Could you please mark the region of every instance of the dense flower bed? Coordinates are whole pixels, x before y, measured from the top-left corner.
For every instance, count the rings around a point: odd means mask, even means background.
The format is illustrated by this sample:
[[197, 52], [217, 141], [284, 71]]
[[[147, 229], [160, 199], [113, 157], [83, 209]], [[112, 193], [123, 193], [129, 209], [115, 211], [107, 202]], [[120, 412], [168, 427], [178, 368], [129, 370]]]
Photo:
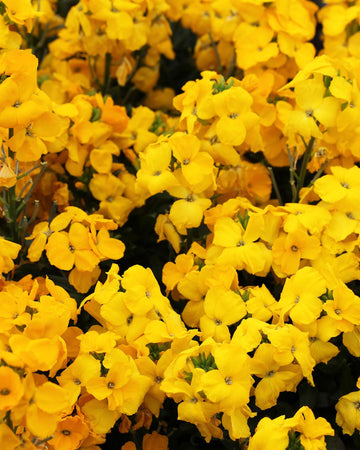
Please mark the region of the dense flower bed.
[[0, 2], [0, 228], [0, 448], [7, 450], [192, 449], [201, 448], [267, 450], [360, 449], [360, 3], [339, 0], [320, 7], [308, 0], [4, 0]]

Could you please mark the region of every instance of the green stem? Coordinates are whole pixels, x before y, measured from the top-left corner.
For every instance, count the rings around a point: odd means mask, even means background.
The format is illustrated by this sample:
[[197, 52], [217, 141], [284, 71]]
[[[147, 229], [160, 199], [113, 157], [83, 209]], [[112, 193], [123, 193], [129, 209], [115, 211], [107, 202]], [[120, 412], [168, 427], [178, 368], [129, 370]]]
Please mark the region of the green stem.
[[268, 166], [268, 168], [272, 182], [276, 196], [279, 202], [279, 205], [282, 206], [284, 205], [282, 198], [277, 182], [274, 174], [273, 169], [271, 166]]
[[294, 160], [294, 153], [292, 154], [291, 155], [290, 150], [288, 146], [287, 145], [287, 150], [289, 162], [290, 183], [290, 185], [292, 193], [292, 202], [296, 202], [295, 201], [297, 194], [297, 192], [295, 179], [296, 171], [295, 173]]
[[54, 200], [52, 206], [49, 216], [48, 223], [50, 224], [54, 217], [55, 217], [57, 210], [57, 201]]
[[127, 92], [122, 101], [122, 104], [125, 105], [128, 101], [133, 92], [136, 91], [136, 87], [135, 86], [131, 86], [127, 91]]
[[208, 33], [210, 39], [211, 45], [212, 46], [216, 56], [217, 65], [218, 73], [223, 75], [223, 73], [221, 61], [219, 53], [215, 42], [210, 31]]
[[32, 186], [31, 187], [28, 192], [24, 198], [21, 202], [16, 211], [18, 216], [19, 213], [20, 215], [21, 210], [26, 206], [28, 202], [37, 183], [41, 177], [43, 173], [46, 169], [47, 164], [46, 162], [42, 162], [41, 165], [42, 166], [40, 171], [33, 182]]
[[91, 62], [91, 58], [88, 54], [88, 64], [92, 81], [96, 84], [97, 84], [100, 89], [101, 85], [101, 84], [99, 80], [96, 76], [94, 72], [93, 67]]
[[41, 34], [41, 37], [37, 43], [33, 48], [33, 52], [34, 51], [42, 47], [45, 43], [47, 36], [49, 28], [49, 23], [46, 23], [44, 29]]
[[10, 225], [10, 232], [12, 241], [17, 242], [18, 242], [18, 231], [17, 222], [16, 199], [15, 186], [11, 187], [7, 190], [8, 197], [7, 201], [8, 205], [8, 211], [7, 218], [8, 222]]
[[20, 192], [16, 199], [16, 200], [20, 202], [23, 195], [26, 189], [31, 185], [31, 181], [28, 181], [23, 187]]
[[313, 147], [315, 142], [315, 138], [313, 137], [312, 136], [309, 142], [306, 146], [306, 148], [303, 156], [297, 187], [297, 196], [296, 201], [298, 201], [299, 197], [300, 190], [303, 188], [306, 175], [307, 171], [307, 166], [311, 158], [312, 154]]
[[322, 163], [322, 164], [310, 182], [308, 186], [309, 187], [311, 187], [315, 182], [322, 174], [323, 173], [326, 166], [328, 162], [329, 161], [326, 161]]
[[20, 175], [17, 176], [17, 180], [18, 180], [28, 175], [33, 171], [41, 167], [42, 167], [42, 165], [44, 164], [40, 163], [37, 165], [25, 172]]
[[233, 55], [226, 72], [225, 80], [226, 80], [231, 76], [233, 75], [234, 70], [236, 63], [236, 53], [234, 49]]
[[35, 200], [34, 203], [34, 210], [30, 219], [28, 221], [24, 213], [23, 219], [24, 217], [24, 219], [22, 222], [19, 227], [21, 229], [22, 233], [22, 238], [21, 240], [23, 245], [25, 238], [25, 236], [27, 229], [34, 221], [36, 219], [39, 208], [39, 204], [40, 204], [39, 200]]
[[104, 78], [104, 82], [102, 88], [102, 95], [104, 96], [106, 95], [109, 88], [110, 80], [110, 72], [112, 56], [111, 53], [106, 53], [105, 58], [105, 65]]

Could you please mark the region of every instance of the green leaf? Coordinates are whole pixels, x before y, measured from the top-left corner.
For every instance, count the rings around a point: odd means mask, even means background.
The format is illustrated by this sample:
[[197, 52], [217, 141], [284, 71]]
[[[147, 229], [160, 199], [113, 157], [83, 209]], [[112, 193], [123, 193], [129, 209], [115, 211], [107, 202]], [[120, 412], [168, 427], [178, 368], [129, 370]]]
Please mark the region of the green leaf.
[[92, 115], [90, 119], [90, 122], [94, 122], [99, 120], [101, 118], [102, 112], [100, 108], [96, 106], [95, 106], [92, 111]]

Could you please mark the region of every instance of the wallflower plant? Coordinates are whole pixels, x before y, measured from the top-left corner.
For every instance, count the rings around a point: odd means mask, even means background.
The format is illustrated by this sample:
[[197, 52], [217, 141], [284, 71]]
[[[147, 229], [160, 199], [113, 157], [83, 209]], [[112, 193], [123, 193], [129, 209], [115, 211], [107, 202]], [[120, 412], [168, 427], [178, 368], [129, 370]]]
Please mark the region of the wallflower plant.
[[360, 221], [359, 4], [339, 1], [320, 6], [309, 0], [242, 1], [234, 0], [96, 0], [2, 0], [0, 8], [0, 449], [61, 450], [216, 448], [305, 450], [360, 447], [360, 320], [359, 257]]

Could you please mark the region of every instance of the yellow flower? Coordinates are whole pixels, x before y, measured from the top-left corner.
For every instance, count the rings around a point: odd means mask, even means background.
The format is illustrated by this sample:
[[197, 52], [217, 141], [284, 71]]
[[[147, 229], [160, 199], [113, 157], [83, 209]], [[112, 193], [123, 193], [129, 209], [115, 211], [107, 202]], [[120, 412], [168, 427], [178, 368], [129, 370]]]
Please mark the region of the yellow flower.
[[315, 365], [315, 361], [311, 355], [310, 350], [310, 344], [308, 338], [307, 333], [301, 331], [293, 325], [288, 324], [280, 328], [274, 328], [266, 330], [266, 333], [271, 343], [276, 349], [273, 356], [275, 361], [281, 365], [287, 365], [293, 363], [294, 359], [299, 364], [304, 375], [312, 386], [314, 384], [312, 376], [312, 371]]
[[248, 131], [255, 129], [259, 121], [258, 115], [252, 112], [250, 108], [253, 102], [251, 95], [242, 87], [238, 86], [223, 91], [213, 96], [214, 108], [219, 118], [216, 123], [216, 130], [218, 138], [222, 143], [236, 146], [242, 144], [245, 140]]
[[98, 147], [99, 148], [92, 149], [89, 156], [92, 167], [99, 173], [105, 174], [111, 172], [113, 161], [113, 154], [118, 156], [120, 152], [119, 149], [113, 141], [108, 140]]
[[267, 417], [261, 419], [256, 428], [255, 433], [250, 439], [249, 442], [248, 450], [272, 450], [270, 449], [285, 450], [288, 446], [289, 440], [288, 433], [291, 428], [291, 424], [288, 423], [284, 416], [280, 416], [273, 420]]
[[277, 304], [275, 299], [265, 285], [260, 286], [262, 287], [257, 286], [249, 290], [250, 294], [249, 298], [246, 303], [246, 307], [248, 312], [254, 318], [266, 322], [272, 317], [274, 311]]
[[[66, 346], [64, 341], [59, 337], [54, 337], [50, 338], [46, 337], [37, 339], [35, 338], [31, 339], [28, 337], [20, 334], [18, 335], [13, 334], [9, 340], [9, 344], [14, 354], [19, 357], [28, 368], [32, 371], [40, 370], [45, 371], [52, 370], [55, 366], [58, 370], [66, 358]], [[39, 332], [34, 325], [32, 332]], [[38, 322], [37, 327], [41, 326]]]
[[296, 431], [301, 433], [300, 440], [305, 449], [324, 448], [326, 447], [325, 439], [325, 435], [334, 436], [334, 431], [330, 425], [324, 418], [320, 417], [316, 419], [311, 409], [306, 406], [301, 407], [293, 417], [299, 421], [293, 429]]
[[155, 133], [149, 131], [155, 119], [155, 112], [145, 106], [141, 106], [132, 109], [132, 114], [129, 120], [126, 128], [121, 134], [117, 140], [119, 147], [123, 149], [133, 146], [134, 149], [137, 155], [141, 154], [147, 146], [156, 141], [157, 137]]
[[173, 397], [177, 402], [181, 402], [178, 406], [178, 419], [197, 424], [210, 422], [211, 417], [218, 411], [217, 406], [207, 401], [200, 393], [203, 389], [202, 377], [207, 373], [213, 372], [213, 370], [206, 372], [200, 368], [194, 368], [191, 373], [192, 373], [190, 384], [183, 379], [176, 378], [175, 380], [165, 378], [162, 383], [161, 388], [168, 396]]
[[[42, 114], [29, 123], [27, 124], [21, 124], [21, 127], [15, 127], [13, 138], [9, 139], [8, 144], [12, 151], [16, 152], [16, 156], [19, 161], [35, 161], [48, 152], [47, 146], [47, 142], [52, 142], [62, 134], [68, 126], [68, 120], [60, 117], [49, 111]], [[25, 129], [23, 125], [26, 125]]]
[[130, 212], [135, 206], [132, 200], [126, 197], [124, 193], [126, 186], [119, 178], [110, 173], [105, 174], [94, 174], [89, 184], [90, 191], [95, 198], [100, 201], [99, 213], [104, 215], [106, 217], [113, 219], [117, 224], [121, 226], [125, 223]]
[[59, 418], [62, 414], [70, 412], [73, 406], [71, 402], [70, 397], [65, 389], [54, 383], [47, 381], [36, 387], [31, 376], [28, 376], [30, 399], [29, 405], [26, 412], [26, 426], [34, 435], [44, 439], [49, 437], [55, 432]]
[[14, 450], [18, 449], [21, 444], [22, 446], [22, 444], [19, 437], [15, 435], [8, 425], [6, 425], [3, 421], [0, 425], [0, 444], [2, 448], [9, 450]]
[[5, 21], [4, 16], [0, 16], [0, 47], [4, 49], [4, 48], [9, 49], [15, 49], [20, 47], [22, 39], [20, 35], [16, 32], [11, 30], [8, 25]]
[[66, 417], [58, 422], [56, 431], [54, 433], [53, 437], [49, 440], [49, 444], [50, 444], [56, 448], [56, 450], [72, 450], [79, 447], [89, 434], [89, 427], [83, 419], [78, 415], [74, 416], [70, 416]]
[[3, 412], [9, 411], [18, 404], [24, 392], [24, 387], [21, 379], [19, 375], [13, 370], [9, 367], [5, 366], [0, 366], [0, 410]]
[[263, 343], [257, 349], [251, 361], [251, 373], [261, 378], [255, 389], [255, 404], [261, 409], [266, 409], [270, 408], [276, 404], [280, 392], [287, 391], [294, 391], [302, 379], [301, 369], [292, 364], [282, 365], [274, 360], [275, 347], [271, 344]]
[[135, 362], [141, 374], [146, 376], [154, 381], [154, 382], [145, 396], [143, 404], [157, 417], [159, 417], [160, 410], [166, 397], [164, 392], [161, 389], [161, 385], [164, 378], [164, 372], [171, 361], [172, 354], [166, 352], [161, 355], [159, 360], [155, 363], [148, 357], [137, 358]]
[[353, 293], [344, 283], [339, 282], [338, 286], [334, 288], [332, 293], [333, 299], [327, 300], [324, 305], [323, 308], [329, 318], [333, 323], [337, 330], [344, 332], [349, 332], [353, 331], [355, 325], [360, 325], [360, 298]]
[[89, 239], [89, 229], [82, 224], [77, 222], [71, 224], [70, 228], [68, 233], [64, 231], [56, 231], [50, 235], [45, 248], [50, 264], [51, 264], [63, 270], [72, 270], [74, 264], [79, 271], [92, 271], [100, 261], [98, 257], [91, 249]]
[[140, 154], [141, 167], [137, 174], [137, 184], [143, 189], [149, 192], [150, 195], [154, 195], [178, 184], [178, 181], [170, 169], [171, 153], [171, 148], [168, 142], [160, 141], [148, 146], [145, 151]]
[[280, 235], [274, 242], [272, 248], [273, 262], [273, 266], [277, 265], [280, 270], [279, 272], [288, 275], [294, 274], [299, 268], [301, 259], [306, 259], [315, 260], [319, 255], [321, 250], [319, 238], [309, 235], [306, 231], [299, 227], [297, 230], [289, 233]]
[[124, 254], [125, 250], [125, 246], [123, 242], [119, 239], [111, 238], [108, 230], [103, 226], [96, 234], [95, 227], [91, 227], [91, 236], [94, 242], [90, 241], [90, 244], [93, 250], [98, 256], [102, 260], [107, 259], [118, 260], [122, 258]]
[[351, 435], [354, 433], [355, 429], [360, 430], [360, 391], [355, 391], [341, 397], [337, 403], [335, 407], [337, 412], [336, 417], [336, 423], [343, 429], [343, 433]]
[[261, 214], [250, 214], [247, 223], [233, 220], [229, 217], [220, 217], [215, 224], [214, 231], [213, 247], [208, 250], [207, 261], [210, 263], [215, 260], [219, 263], [232, 265], [236, 270], [241, 270], [245, 269], [248, 272], [253, 274], [260, 273], [266, 270], [268, 263], [267, 253], [270, 253], [262, 242], [257, 242], [264, 227], [264, 221]]
[[279, 53], [279, 48], [277, 43], [273, 41], [274, 33], [273, 29], [262, 24], [259, 26], [255, 26], [251, 25], [246, 22], [242, 22], [238, 26], [235, 31], [233, 38], [235, 45], [238, 67], [244, 69], [248, 69], [260, 63], [265, 63], [272, 58], [276, 57]]
[[31, 0], [25, 0], [21, 1], [15, 0], [6, 0], [4, 1], [6, 8], [6, 12], [10, 20], [15, 23], [21, 25], [26, 25], [27, 31], [30, 32], [32, 23], [32, 19], [36, 18], [36, 9], [32, 7]]
[[[321, 138], [321, 130], [336, 126], [337, 115], [340, 110], [341, 100], [331, 96], [324, 96], [326, 88], [323, 82], [323, 76], [319, 75], [309, 79], [298, 82], [295, 86], [295, 94], [297, 106], [293, 111], [289, 111], [285, 126], [284, 133], [287, 135], [293, 136], [297, 133], [303, 137], [307, 141], [312, 137]], [[282, 102], [279, 102], [279, 106], [282, 107]], [[322, 129], [318, 128], [321, 123]]]
[[360, 326], [355, 326], [354, 331], [350, 332], [343, 333], [343, 343], [351, 354], [359, 359], [360, 355]]
[[[248, 355], [244, 353], [239, 353], [239, 347], [232, 344], [223, 344], [212, 351], [217, 368], [204, 373], [201, 379], [201, 385], [204, 392], [208, 399], [213, 402], [218, 404], [219, 410], [230, 414], [241, 406], [246, 405], [249, 401], [250, 389], [254, 381], [250, 374], [250, 359]], [[233, 365], [234, 357], [239, 364]]]
[[100, 361], [95, 359], [94, 357], [89, 354], [82, 354], [77, 357], [74, 362], [65, 369], [57, 379], [60, 385], [66, 389], [71, 396], [73, 403], [76, 402], [81, 392], [81, 388], [86, 384], [89, 379], [100, 376]]
[[132, 358], [118, 349], [113, 349], [110, 353], [105, 356], [103, 363], [104, 366], [109, 369], [105, 377], [100, 377], [92, 378], [86, 382], [86, 389], [98, 400], [108, 399], [108, 407], [110, 411], [116, 409], [125, 414], [130, 415], [135, 414], [152, 382], [149, 378], [140, 374]]
[[14, 163], [12, 159], [10, 158], [6, 158], [1, 160], [0, 177], [0, 187], [4, 188], [9, 188], [15, 185], [16, 183], [17, 177], [13, 169]]
[[179, 234], [183, 235], [187, 234], [187, 229], [199, 227], [203, 219], [204, 211], [211, 206], [211, 200], [199, 194], [192, 193], [188, 189], [184, 189], [184, 197], [176, 201], [172, 204], [170, 209], [169, 218]]
[[2, 237], [0, 237], [0, 273], [7, 273], [14, 268], [14, 264], [13, 260], [16, 259], [21, 248], [19, 244], [6, 240]]
[[80, 353], [89, 353], [93, 352], [98, 353], [107, 353], [111, 351], [115, 347], [116, 343], [116, 336], [114, 332], [100, 330], [100, 332], [95, 330], [90, 330], [83, 335], [77, 336], [80, 341]]
[[348, 169], [340, 166], [333, 166], [331, 169], [332, 175], [325, 175], [314, 182], [314, 192], [323, 200], [334, 205], [338, 209], [345, 212], [352, 211], [357, 209], [359, 194], [360, 196], [360, 167], [354, 166]]
[[222, 423], [225, 429], [227, 429], [232, 440], [240, 439], [249, 437], [251, 433], [247, 422], [249, 417], [254, 417], [257, 413], [253, 413], [247, 405], [242, 405], [231, 413], [224, 413], [222, 417]]
[[82, 403], [81, 407], [81, 411], [84, 415], [86, 420], [90, 425], [92, 431], [97, 434], [106, 434], [109, 432], [121, 415], [121, 412], [114, 410], [109, 410], [108, 404], [106, 400], [99, 401], [95, 398], [90, 397], [90, 399]]
[[209, 289], [205, 297], [204, 304], [203, 303], [205, 313], [200, 319], [200, 328], [202, 332], [202, 339], [206, 339], [208, 337], [213, 337], [216, 342], [230, 342], [230, 334], [228, 326], [238, 321], [246, 315], [246, 307], [245, 303], [239, 294], [220, 286], [216, 286]]
[[321, 314], [323, 303], [319, 297], [326, 292], [326, 283], [324, 278], [314, 269], [310, 267], [305, 267], [300, 269], [291, 277], [286, 279], [277, 307], [282, 322], [289, 315], [294, 323], [304, 325], [309, 324], [317, 319]]
[[156, 220], [155, 227], [154, 226], [155, 231], [158, 236], [158, 242], [164, 240], [168, 240], [171, 245], [176, 253], [180, 252], [181, 239], [179, 234], [176, 230], [173, 223], [169, 220], [168, 214], [159, 214]]
[[200, 151], [200, 141], [194, 134], [174, 133], [169, 140], [169, 144], [175, 157], [181, 165], [181, 172], [185, 180], [191, 186], [202, 185], [207, 178], [211, 181], [206, 184], [210, 185], [212, 181], [213, 168], [213, 159], [208, 153]]
[[331, 336], [326, 336], [322, 335], [321, 330], [323, 325], [319, 325], [322, 319], [318, 319], [318, 320], [308, 325], [304, 326], [297, 325], [303, 331], [307, 331], [309, 335], [310, 349], [311, 354], [317, 365], [321, 362], [326, 363], [340, 352], [337, 346], [326, 340], [326, 338], [330, 339]]
[[163, 266], [162, 275], [162, 280], [166, 287], [167, 292], [172, 290], [176, 287], [178, 283], [186, 274], [192, 270], [196, 270], [197, 266], [194, 266], [194, 259], [193, 255], [189, 254], [180, 254], [175, 258], [175, 262], [168, 262]]

